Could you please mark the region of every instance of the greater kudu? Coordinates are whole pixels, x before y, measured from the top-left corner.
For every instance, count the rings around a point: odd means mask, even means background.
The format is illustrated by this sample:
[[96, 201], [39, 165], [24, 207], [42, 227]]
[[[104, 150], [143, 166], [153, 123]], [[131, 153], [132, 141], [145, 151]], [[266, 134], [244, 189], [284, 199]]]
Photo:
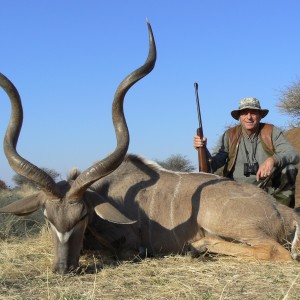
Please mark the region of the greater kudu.
[[[80, 174], [74, 173], [67, 180], [56, 183], [48, 174], [19, 155], [16, 150], [17, 142], [22, 125], [23, 113], [20, 97], [16, 88], [4, 75], [0, 73], [0, 85], [10, 98], [12, 110], [11, 116], [4, 140], [4, 151], [9, 163], [15, 172], [35, 182], [40, 187], [41, 191], [33, 195], [12, 203], [0, 209], [0, 213], [9, 213], [17, 215], [27, 215], [42, 207], [45, 216], [51, 225], [51, 229], [54, 243], [54, 272], [64, 273], [73, 270], [78, 266], [80, 253], [86, 229], [92, 221], [96, 214], [101, 217], [104, 211], [109, 211], [108, 220], [122, 224], [134, 222], [120, 213], [102, 197], [89, 188], [94, 182], [114, 171], [122, 162], [128, 149], [129, 141], [129, 134], [123, 110], [123, 103], [125, 95], [130, 88], [139, 80], [151, 72], [154, 67], [156, 59], [156, 48], [151, 26], [147, 21], [149, 34], [149, 51], [147, 59], [144, 65], [134, 71], [123, 80], [116, 91], [112, 107], [112, 115], [117, 141], [116, 149], [108, 156], [90, 167]], [[98, 204], [93, 206], [93, 202]]]
[[264, 260], [286, 261], [299, 258], [299, 230], [300, 218], [294, 210], [277, 202], [274, 198], [256, 186], [244, 183], [239, 183], [213, 174], [173, 172], [164, 169], [155, 163], [134, 155], [127, 155], [124, 161], [114, 172], [94, 183], [91, 187], [105, 198], [124, 215], [138, 221], [131, 225], [122, 226], [102, 221], [101, 228], [104, 239], [112, 243], [119, 241], [120, 249], [129, 250], [138, 249], [142, 252], [150, 254], [161, 253], [182, 253], [189, 251], [196, 253], [207, 251], [215, 253], [237, 256], [244, 256]]

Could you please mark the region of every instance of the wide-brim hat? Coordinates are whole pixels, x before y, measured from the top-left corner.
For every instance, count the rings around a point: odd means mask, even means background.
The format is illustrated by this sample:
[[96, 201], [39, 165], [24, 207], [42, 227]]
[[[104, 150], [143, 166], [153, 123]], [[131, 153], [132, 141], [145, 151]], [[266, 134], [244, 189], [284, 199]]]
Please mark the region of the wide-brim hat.
[[261, 117], [263, 118], [268, 114], [269, 110], [267, 109], [263, 109], [261, 108], [259, 100], [255, 98], [249, 97], [248, 97], [240, 100], [239, 104], [239, 108], [237, 110], [233, 110], [231, 113], [232, 117], [237, 120], [239, 119], [240, 113], [241, 111], [246, 109], [259, 110], [261, 113]]

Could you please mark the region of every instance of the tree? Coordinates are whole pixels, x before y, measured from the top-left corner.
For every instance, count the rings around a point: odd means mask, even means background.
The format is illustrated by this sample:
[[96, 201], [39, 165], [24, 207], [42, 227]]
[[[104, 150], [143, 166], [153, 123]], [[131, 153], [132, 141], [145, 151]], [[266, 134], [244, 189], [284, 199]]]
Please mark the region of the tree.
[[7, 185], [6, 184], [4, 181], [0, 179], [0, 190], [6, 190], [7, 189]]
[[[35, 188], [39, 187], [38, 186], [34, 181], [30, 180], [23, 176], [19, 174], [15, 174], [12, 178], [13, 182], [15, 183], [17, 187], [19, 187], [25, 184], [31, 186]], [[53, 180], [56, 180], [60, 175], [59, 173], [52, 169], [44, 168], [40, 168], [53, 178]]]
[[186, 157], [179, 154], [174, 154], [167, 158], [167, 159], [162, 161], [156, 160], [156, 162], [164, 168], [168, 170], [177, 171], [187, 172], [191, 172], [195, 170], [195, 168], [192, 164], [190, 160], [186, 158]]
[[300, 80], [298, 80], [289, 85], [286, 89], [282, 90], [279, 99], [279, 103], [276, 105], [282, 113], [289, 115], [292, 118], [291, 125], [296, 127], [300, 125]]

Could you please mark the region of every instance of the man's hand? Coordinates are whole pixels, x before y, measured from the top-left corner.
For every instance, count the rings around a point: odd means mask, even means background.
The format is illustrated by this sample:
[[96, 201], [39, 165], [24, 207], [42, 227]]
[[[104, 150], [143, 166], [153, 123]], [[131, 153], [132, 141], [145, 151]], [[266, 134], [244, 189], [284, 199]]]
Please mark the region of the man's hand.
[[206, 136], [205, 138], [204, 136], [203, 139], [199, 139], [201, 138], [197, 135], [194, 135], [194, 141], [193, 145], [195, 149], [196, 148], [197, 150], [197, 148], [206, 146], [207, 140]]
[[261, 164], [256, 175], [256, 180], [259, 181], [261, 179], [268, 177], [271, 173], [272, 170], [275, 165], [275, 162], [273, 158], [271, 157], [269, 157]]

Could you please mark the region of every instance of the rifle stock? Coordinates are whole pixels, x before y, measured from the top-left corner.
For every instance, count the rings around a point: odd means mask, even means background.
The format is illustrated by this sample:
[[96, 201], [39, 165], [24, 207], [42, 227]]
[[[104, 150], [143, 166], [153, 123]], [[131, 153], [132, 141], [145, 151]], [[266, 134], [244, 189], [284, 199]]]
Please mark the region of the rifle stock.
[[[202, 146], [204, 147], [198, 147], [198, 156], [199, 172], [206, 172], [207, 174], [208, 170], [207, 155], [206, 146]], [[197, 134], [202, 140], [203, 136], [203, 132], [202, 128], [198, 128], [197, 130]]]

